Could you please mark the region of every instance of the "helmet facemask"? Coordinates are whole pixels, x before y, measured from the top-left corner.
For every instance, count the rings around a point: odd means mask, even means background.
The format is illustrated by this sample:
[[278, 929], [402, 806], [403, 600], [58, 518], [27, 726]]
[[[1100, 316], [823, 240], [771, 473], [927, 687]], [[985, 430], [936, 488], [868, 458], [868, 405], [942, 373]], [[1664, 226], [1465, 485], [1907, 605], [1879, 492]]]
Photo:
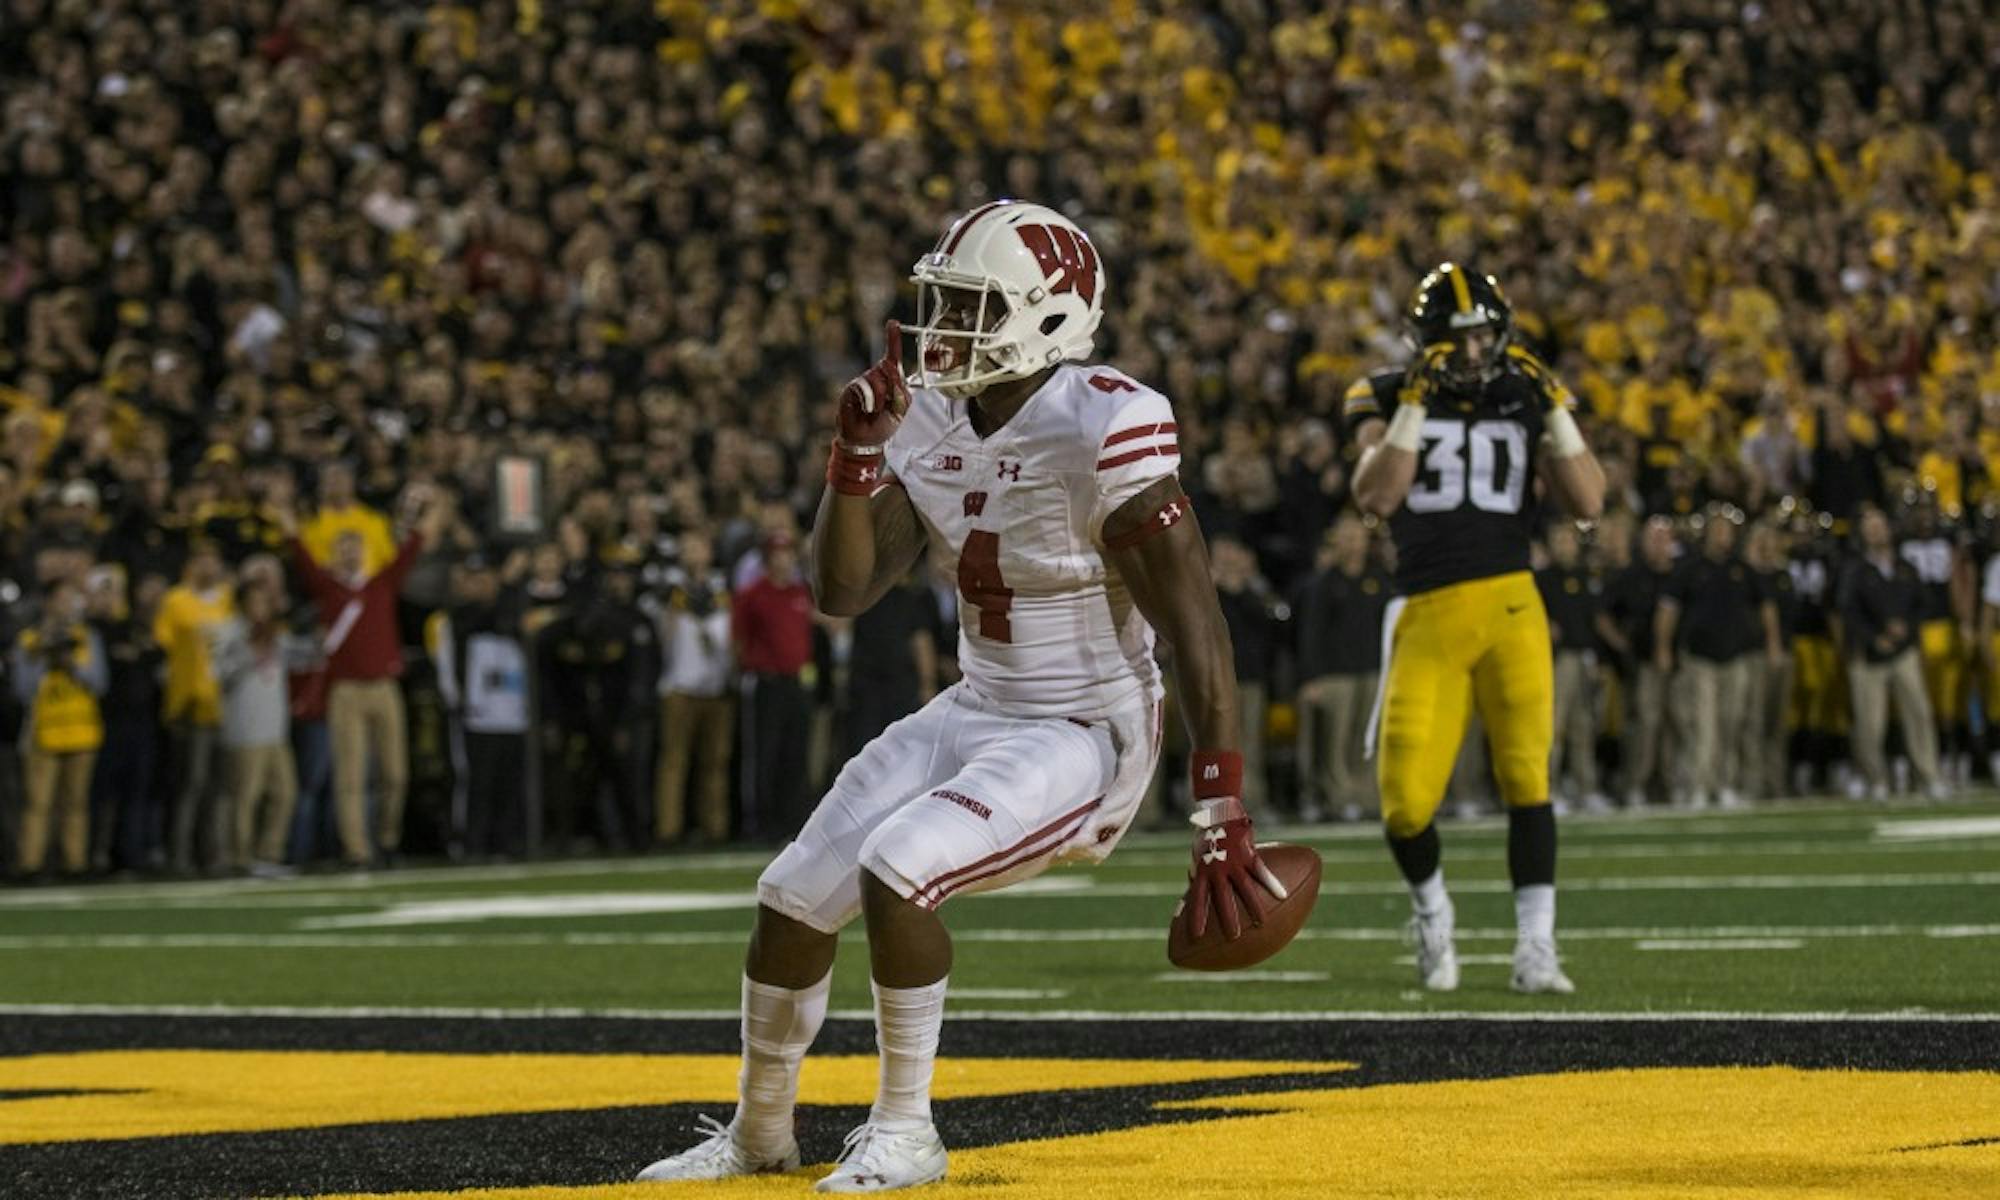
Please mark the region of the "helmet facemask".
[[[1479, 387], [1491, 382], [1501, 374], [1510, 335], [1508, 324], [1490, 320], [1483, 309], [1464, 316], [1480, 318], [1477, 322], [1454, 328], [1451, 338], [1454, 348], [1444, 361], [1442, 373], [1446, 382], [1453, 387], [1469, 389]], [[1479, 352], [1476, 357], [1470, 352], [1475, 346]]]
[[1017, 343], [1006, 335], [1004, 327], [1014, 312], [1006, 296], [991, 280], [969, 277], [958, 279], [940, 272], [926, 272], [917, 277], [918, 306], [916, 324], [910, 329], [916, 340], [919, 383], [960, 400], [977, 394], [993, 383], [1019, 376]]

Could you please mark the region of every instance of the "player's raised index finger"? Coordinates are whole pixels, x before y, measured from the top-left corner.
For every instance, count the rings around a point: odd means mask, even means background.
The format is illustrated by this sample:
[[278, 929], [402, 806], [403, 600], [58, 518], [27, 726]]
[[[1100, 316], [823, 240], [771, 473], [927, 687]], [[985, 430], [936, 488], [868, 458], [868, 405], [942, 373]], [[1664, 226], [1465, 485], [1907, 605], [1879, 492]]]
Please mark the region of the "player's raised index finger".
[[885, 323], [885, 357], [897, 375], [901, 376], [901, 333], [899, 321], [891, 317]]

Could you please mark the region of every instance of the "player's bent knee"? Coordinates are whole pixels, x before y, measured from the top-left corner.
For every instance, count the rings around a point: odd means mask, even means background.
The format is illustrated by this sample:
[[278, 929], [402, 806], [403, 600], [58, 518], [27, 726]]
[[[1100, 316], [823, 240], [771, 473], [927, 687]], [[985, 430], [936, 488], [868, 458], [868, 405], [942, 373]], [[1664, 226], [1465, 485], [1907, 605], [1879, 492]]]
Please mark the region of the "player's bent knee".
[[1385, 830], [1390, 837], [1401, 840], [1415, 837], [1430, 825], [1433, 813], [1425, 811], [1418, 806], [1397, 802], [1386, 794], [1383, 798], [1382, 813]]
[[893, 899], [932, 909], [936, 904], [926, 902], [923, 894], [924, 882], [916, 877], [918, 870], [916, 864], [926, 861], [915, 846], [905, 844], [909, 839], [886, 825], [863, 846], [860, 864], [864, 899], [872, 895], [879, 901]]
[[806, 851], [798, 841], [787, 846], [759, 877], [756, 894], [761, 907], [821, 934], [835, 934], [859, 912], [859, 888], [854, 867]]
[[1545, 757], [1533, 760], [1496, 761], [1494, 768], [1495, 778], [1503, 803], [1510, 807], [1526, 807], [1550, 803], [1549, 781]]

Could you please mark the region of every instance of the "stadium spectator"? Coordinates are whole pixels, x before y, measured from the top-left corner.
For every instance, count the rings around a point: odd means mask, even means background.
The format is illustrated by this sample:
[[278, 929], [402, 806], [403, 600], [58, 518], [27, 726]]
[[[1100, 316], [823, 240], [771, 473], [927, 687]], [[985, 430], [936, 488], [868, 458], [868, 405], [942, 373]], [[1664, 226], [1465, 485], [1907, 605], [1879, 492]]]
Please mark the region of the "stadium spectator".
[[1307, 579], [1292, 609], [1297, 628], [1296, 672], [1299, 679], [1298, 771], [1305, 784], [1304, 816], [1316, 815], [1311, 790], [1343, 821], [1360, 821], [1378, 809], [1373, 769], [1364, 752], [1367, 727], [1374, 702], [1381, 663], [1383, 613], [1393, 593], [1393, 579], [1378, 563], [1371, 561], [1369, 531], [1359, 517], [1349, 514], [1339, 518], [1328, 532], [1319, 570]]
[[164, 590], [164, 579], [153, 575], [139, 581], [136, 604], [127, 604], [127, 581], [122, 567], [108, 565], [95, 568], [87, 579], [89, 615], [106, 653], [107, 683], [100, 704], [105, 736], [95, 764], [92, 785], [92, 868], [101, 873], [116, 867], [133, 870], [159, 867], [165, 831], [155, 772], [159, 743], [164, 655], [153, 634], [154, 617]]
[[[434, 497], [424, 507], [419, 528], [403, 540], [392, 560], [377, 573], [368, 573], [365, 534], [351, 529], [336, 535], [329, 567], [322, 569], [297, 539], [295, 518], [288, 510], [277, 517], [292, 546], [294, 564], [326, 630], [323, 647], [327, 662], [327, 710], [333, 757], [333, 787], [343, 862], [350, 868], [366, 868], [378, 858], [392, 864], [401, 843], [404, 795], [407, 782], [406, 719], [400, 681], [404, 669], [395, 606], [402, 583], [424, 544], [435, 539], [450, 515], [444, 499]], [[373, 837], [368, 829], [366, 791], [371, 763], [378, 783]]]
[[[521, 625], [523, 595], [516, 589], [502, 590], [501, 576], [483, 555], [472, 555], [461, 562], [453, 580], [453, 603], [437, 617], [430, 641], [456, 744], [453, 840], [460, 856], [472, 861], [522, 857], [528, 849], [528, 805], [532, 719], [529, 660]], [[510, 565], [516, 572], [526, 565], [518, 558]]]
[[905, 582], [890, 589], [874, 607], [852, 620], [841, 703], [841, 761], [849, 760], [893, 722], [916, 711], [938, 691], [934, 605], [923, 581], [928, 568], [920, 561]]
[[250, 578], [238, 586], [235, 614], [222, 625], [215, 644], [216, 671], [222, 689], [223, 715], [220, 741], [226, 769], [232, 867], [266, 877], [280, 872], [291, 828], [297, 792], [297, 778], [289, 737], [288, 671], [300, 655], [284, 625], [283, 596], [268, 582]]
[[344, 534], [352, 533], [360, 537], [362, 549], [362, 572], [373, 575], [395, 558], [397, 547], [389, 521], [382, 513], [356, 499], [354, 467], [344, 462], [333, 462], [321, 466], [318, 481], [317, 505], [311, 516], [301, 524], [298, 535], [300, 542], [317, 563], [325, 565], [334, 562], [337, 540]]
[[744, 674], [747, 694], [744, 709], [742, 826], [745, 836], [757, 841], [786, 837], [797, 830], [807, 814], [804, 805], [806, 750], [810, 716], [804, 677], [812, 663], [812, 599], [798, 567], [795, 541], [788, 532], [769, 535], [762, 546], [762, 575], [736, 593], [731, 611], [735, 656]]
[[52, 832], [58, 840], [62, 870], [70, 876], [82, 875], [89, 867], [90, 786], [93, 766], [105, 733], [98, 700], [107, 685], [103, 642], [85, 620], [85, 599], [77, 583], [62, 581], [53, 586], [39, 622], [21, 634], [13, 650], [12, 680], [27, 714], [23, 732], [26, 806], [20, 824], [17, 870], [29, 878], [42, 872]]
[[542, 677], [547, 685], [545, 712], [554, 746], [547, 763], [547, 835], [557, 851], [567, 851], [578, 832], [578, 814], [588, 814], [591, 834], [606, 849], [641, 849], [648, 843], [653, 794], [650, 784], [653, 703], [659, 676], [658, 634], [650, 618], [637, 608], [630, 564], [607, 564], [599, 577], [539, 632]]
[[729, 765], [734, 745], [736, 706], [731, 639], [731, 602], [724, 575], [714, 567], [711, 537], [703, 527], [685, 531], [678, 542], [679, 565], [670, 571], [660, 611], [661, 639], [665, 665], [660, 679], [661, 745], [652, 833], [655, 846], [670, 845], [690, 833], [687, 797], [693, 772], [693, 835], [710, 844], [726, 841], [730, 834]]
[[1761, 651], [1772, 661], [1782, 655], [1775, 601], [1760, 588], [1755, 570], [1736, 555], [1737, 527], [1734, 512], [1712, 509], [1701, 531], [1701, 550], [1679, 565], [1658, 596], [1653, 639], [1656, 669], [1670, 681], [1678, 713], [1674, 724], [1685, 741], [1684, 782], [1688, 807], [1705, 808], [1712, 800], [1725, 808], [1739, 808], [1744, 802], [1739, 786], [1745, 773], [1740, 732], [1747, 718], [1752, 656]]
[[[1227, 534], [1215, 536], [1210, 545], [1212, 574], [1231, 641], [1239, 700], [1239, 744], [1243, 757], [1243, 805], [1254, 815], [1270, 819], [1265, 758], [1266, 727], [1269, 705], [1269, 671], [1275, 644], [1277, 617], [1268, 583], [1257, 574], [1256, 559], [1247, 544]], [[1234, 487], [1262, 487], [1255, 481], [1230, 485]]]
[[1635, 809], [1645, 805], [1657, 771], [1665, 784], [1668, 676], [1659, 663], [1661, 648], [1656, 639], [1656, 612], [1673, 573], [1676, 544], [1672, 522], [1662, 515], [1648, 519], [1639, 535], [1640, 557], [1608, 582], [1603, 609], [1597, 615], [1597, 633], [1612, 655], [1626, 701], [1622, 765], [1625, 807]]
[[1864, 783], [1869, 798], [1886, 799], [1891, 781], [1884, 750], [1890, 706], [1921, 787], [1934, 797], [1944, 794], [1937, 761], [1937, 740], [1917, 649], [1917, 631], [1923, 608], [1922, 583], [1911, 566], [1896, 554], [1888, 519], [1880, 509], [1870, 506], [1858, 514], [1858, 555], [1848, 564], [1839, 589], [1837, 607], [1847, 654], [1853, 713], [1853, 752], [1860, 774], [1854, 792]]
[[1792, 699], [1794, 672], [1793, 649], [1800, 625], [1802, 602], [1787, 563], [1783, 536], [1774, 524], [1766, 520], [1751, 526], [1742, 558], [1755, 574], [1758, 591], [1770, 602], [1777, 626], [1776, 647], [1766, 647], [1766, 654], [1749, 658], [1750, 678], [1746, 693], [1738, 754], [1743, 765], [1740, 778], [1744, 792], [1753, 798], [1774, 798], [1786, 795], [1788, 742], [1786, 720]]
[[190, 874], [199, 863], [215, 870], [225, 860], [227, 831], [219, 825], [215, 759], [221, 719], [221, 696], [213, 659], [213, 642], [222, 624], [233, 613], [233, 600], [216, 544], [202, 538], [192, 543], [181, 583], [166, 591], [154, 620], [154, 637], [166, 656], [164, 718], [171, 734], [175, 797], [171, 821], [170, 864], [175, 873]]
[[1550, 562], [1536, 572], [1536, 581], [1549, 617], [1554, 658], [1554, 730], [1550, 779], [1572, 803], [1592, 812], [1607, 810], [1611, 804], [1600, 789], [1596, 753], [1598, 724], [1596, 622], [1603, 603], [1603, 580], [1597, 571], [1583, 562], [1577, 532], [1573, 523], [1557, 522], [1549, 526], [1544, 539]]

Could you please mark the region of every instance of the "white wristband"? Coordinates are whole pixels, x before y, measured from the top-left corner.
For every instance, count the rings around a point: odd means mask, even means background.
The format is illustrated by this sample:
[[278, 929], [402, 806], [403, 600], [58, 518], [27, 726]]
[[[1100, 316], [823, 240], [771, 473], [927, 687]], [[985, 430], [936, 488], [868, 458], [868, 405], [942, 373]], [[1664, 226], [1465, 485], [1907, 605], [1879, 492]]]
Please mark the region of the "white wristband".
[[1424, 406], [1401, 402], [1390, 420], [1383, 444], [1415, 454], [1420, 449], [1422, 429], [1427, 413]]
[[1559, 405], [1552, 408], [1546, 421], [1546, 431], [1554, 456], [1558, 458], [1569, 458], [1584, 453], [1588, 448], [1572, 415], [1566, 407]]

